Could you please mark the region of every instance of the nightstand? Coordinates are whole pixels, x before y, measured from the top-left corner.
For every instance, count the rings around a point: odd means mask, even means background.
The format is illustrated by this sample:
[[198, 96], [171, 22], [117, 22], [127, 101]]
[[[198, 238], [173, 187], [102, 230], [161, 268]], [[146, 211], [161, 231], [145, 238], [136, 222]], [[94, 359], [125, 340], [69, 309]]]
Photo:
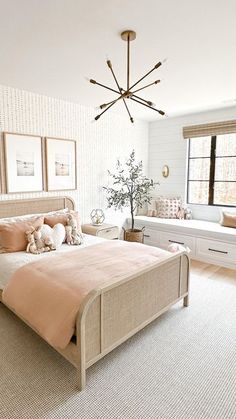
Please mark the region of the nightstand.
[[112, 240], [120, 238], [119, 237], [119, 230], [118, 226], [104, 223], [100, 225], [87, 224], [83, 224], [82, 227], [82, 232], [88, 234]]

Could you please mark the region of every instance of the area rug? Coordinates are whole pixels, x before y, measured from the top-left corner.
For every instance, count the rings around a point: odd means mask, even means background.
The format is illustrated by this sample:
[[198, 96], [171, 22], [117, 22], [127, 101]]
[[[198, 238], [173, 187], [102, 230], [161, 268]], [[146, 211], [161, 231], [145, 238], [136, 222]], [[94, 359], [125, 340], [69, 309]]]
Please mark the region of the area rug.
[[76, 370], [6, 308], [0, 303], [0, 419], [55, 419], [59, 418], [94, 419], [150, 419], [236, 419], [236, 276], [230, 281], [222, 281], [212, 277], [199, 275], [194, 271], [191, 276], [191, 287], [190, 306], [185, 308], [179, 303], [162, 316], [93, 366], [87, 372], [87, 385], [83, 392], [78, 392], [76, 386]]

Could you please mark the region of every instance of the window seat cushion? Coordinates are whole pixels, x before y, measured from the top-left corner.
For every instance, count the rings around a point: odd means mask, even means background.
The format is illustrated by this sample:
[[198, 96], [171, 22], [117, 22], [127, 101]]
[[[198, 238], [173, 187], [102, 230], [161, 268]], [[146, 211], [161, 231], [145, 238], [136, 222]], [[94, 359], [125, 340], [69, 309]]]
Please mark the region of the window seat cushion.
[[201, 220], [188, 220], [170, 219], [166, 219], [154, 217], [140, 216], [135, 216], [135, 225], [137, 228], [142, 225], [151, 228], [164, 231], [170, 231], [202, 237], [213, 238], [224, 241], [236, 243], [236, 229], [234, 228], [226, 227], [214, 222], [205, 221]]

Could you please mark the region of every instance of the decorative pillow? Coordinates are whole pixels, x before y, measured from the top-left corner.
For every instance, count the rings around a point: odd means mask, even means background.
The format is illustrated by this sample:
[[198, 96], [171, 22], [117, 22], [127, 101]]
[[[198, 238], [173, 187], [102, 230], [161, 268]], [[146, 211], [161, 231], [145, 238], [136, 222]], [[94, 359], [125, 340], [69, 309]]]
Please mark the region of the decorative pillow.
[[220, 223], [222, 226], [236, 228], [236, 214], [225, 212], [223, 210], [221, 217]]
[[148, 210], [146, 215], [149, 217], [157, 217], [157, 210], [155, 209], [150, 209]]
[[147, 214], [147, 204], [145, 204], [141, 207], [137, 208], [136, 214], [134, 215], [141, 216], [146, 216]]
[[167, 250], [170, 252], [175, 253], [180, 251], [184, 251], [188, 253], [190, 253], [190, 248], [186, 246], [184, 246], [178, 243], [171, 243], [170, 245], [169, 243]]
[[52, 241], [56, 249], [58, 249], [62, 244], [65, 239], [65, 227], [63, 224], [59, 223], [57, 225], [56, 223], [52, 229], [48, 224], [43, 224], [42, 228], [41, 229], [41, 239], [44, 240], [48, 238]]
[[79, 215], [77, 211], [70, 210], [65, 213], [57, 213], [54, 215], [45, 215], [44, 219], [44, 223], [50, 225], [48, 226], [53, 227], [57, 224], [60, 223], [66, 226], [67, 224], [68, 217], [67, 216], [68, 214], [72, 214], [76, 219], [78, 232], [82, 234], [80, 219]]
[[7, 222], [6, 219], [2, 223], [0, 219], [0, 253], [9, 253], [21, 251], [25, 250], [27, 246], [27, 238], [25, 232], [32, 227], [37, 228], [43, 225], [44, 217], [40, 216], [41, 217], [30, 217], [25, 219], [21, 219], [16, 222], [16, 216], [14, 221]]
[[182, 205], [182, 201], [180, 197], [167, 198], [163, 197], [159, 197], [157, 201], [157, 217], [162, 218], [171, 218], [169, 219], [177, 218], [177, 214], [179, 209]]

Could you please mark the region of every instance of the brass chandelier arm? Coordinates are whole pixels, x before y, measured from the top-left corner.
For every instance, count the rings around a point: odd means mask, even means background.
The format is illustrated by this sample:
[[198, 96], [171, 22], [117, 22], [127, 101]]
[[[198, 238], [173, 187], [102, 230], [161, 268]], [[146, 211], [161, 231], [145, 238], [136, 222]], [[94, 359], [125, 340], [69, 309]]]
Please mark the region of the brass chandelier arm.
[[122, 90], [120, 86], [119, 85], [118, 81], [115, 75], [114, 71], [112, 67], [112, 64], [110, 60], [108, 60], [107, 63], [108, 66], [111, 71], [112, 74], [117, 86], [120, 93], [121, 94], [122, 94]]
[[129, 109], [125, 100], [124, 98], [123, 100], [124, 104], [129, 115], [130, 119], [131, 122], [134, 123], [134, 120], [131, 115]]
[[[119, 85], [118, 81], [113, 70], [111, 61], [109, 60], [108, 59], [107, 64], [110, 69], [117, 86], [121, 95], [122, 96], [122, 90], [123, 90]], [[122, 97], [123, 102], [127, 111], [131, 122], [133, 123], [134, 121], [131, 115], [127, 105], [125, 99]]]
[[142, 102], [131, 97], [130, 98], [130, 99], [140, 104], [149, 108], [150, 109], [152, 109], [162, 115], [166, 115], [164, 114], [166, 113], [153, 107], [148, 105], [149, 104], [146, 104]]
[[160, 83], [161, 80], [157, 80], [149, 84], [138, 89], [133, 92], [134, 93], [135, 93], [144, 89], [155, 84]]
[[163, 64], [160, 62], [158, 62], [152, 69], [141, 78], [134, 84], [129, 88], [131, 89], [139, 83], [150, 74], [156, 69], [160, 67]]
[[99, 85], [100, 86], [109, 90], [118, 94], [122, 93], [118, 91], [109, 87], [98, 82], [92, 79], [90, 79], [90, 83]]
[[102, 112], [93, 119], [97, 120], [109, 109], [117, 102], [115, 101], [113, 102]]
[[108, 106], [113, 103], [115, 103], [121, 99], [122, 99], [122, 95], [121, 94], [118, 98], [107, 103], [105, 103], [99, 106], [101, 109], [102, 109]]
[[131, 95], [130, 98], [132, 97], [140, 100], [146, 103], [150, 106], [154, 106], [156, 105], [152, 102], [142, 98], [136, 95]]

